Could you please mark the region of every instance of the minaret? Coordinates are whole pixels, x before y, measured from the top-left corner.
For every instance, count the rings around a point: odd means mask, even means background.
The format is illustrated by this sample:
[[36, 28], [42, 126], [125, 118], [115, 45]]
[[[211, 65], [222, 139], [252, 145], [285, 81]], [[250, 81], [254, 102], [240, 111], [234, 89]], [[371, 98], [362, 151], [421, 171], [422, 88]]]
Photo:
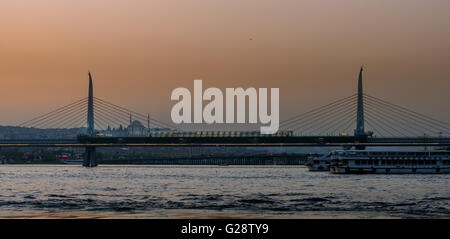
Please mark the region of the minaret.
[[94, 119], [94, 112], [93, 93], [93, 86], [91, 73], [89, 71], [89, 87], [88, 104], [87, 123], [87, 132], [88, 136], [93, 137], [95, 136]]
[[358, 82], [358, 88], [357, 107], [357, 121], [356, 128], [354, 134], [354, 136], [364, 136], [366, 135], [364, 125], [364, 112], [363, 99], [363, 95], [362, 76], [363, 68], [361, 65]]
[[151, 134], [150, 125], [150, 116], [148, 113], [147, 120], [147, 126], [148, 136], [152, 135]]

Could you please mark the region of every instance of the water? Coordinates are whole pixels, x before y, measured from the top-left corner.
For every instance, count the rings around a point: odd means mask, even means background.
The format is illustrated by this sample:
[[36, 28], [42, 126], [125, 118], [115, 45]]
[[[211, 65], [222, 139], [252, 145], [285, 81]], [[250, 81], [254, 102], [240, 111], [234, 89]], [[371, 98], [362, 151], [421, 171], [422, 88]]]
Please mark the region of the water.
[[324, 172], [310, 172], [304, 167], [290, 167], [270, 166], [265, 167], [245, 166], [234, 167], [204, 166], [101, 166], [94, 168], [85, 168], [75, 165], [50, 166], [46, 165], [1, 165], [0, 170], [0, 218], [450, 218], [450, 174], [444, 175], [334, 175]]

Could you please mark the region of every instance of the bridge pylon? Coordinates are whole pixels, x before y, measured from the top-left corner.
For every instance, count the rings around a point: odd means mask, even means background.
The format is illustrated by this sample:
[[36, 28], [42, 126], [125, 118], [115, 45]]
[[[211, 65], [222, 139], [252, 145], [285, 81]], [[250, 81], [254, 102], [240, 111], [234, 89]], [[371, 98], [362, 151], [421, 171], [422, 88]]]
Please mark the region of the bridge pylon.
[[[92, 76], [90, 72], [88, 73], [89, 77], [89, 84], [88, 101], [87, 122], [87, 135], [91, 137], [95, 136], [94, 112], [94, 104], [93, 99], [94, 101], [93, 92], [93, 87]], [[85, 151], [85, 153], [83, 162], [83, 166], [88, 167], [93, 167], [97, 166], [96, 155], [96, 148], [92, 146], [86, 146]]]
[[[357, 111], [356, 124], [356, 128], [354, 131], [354, 136], [361, 137], [367, 137], [372, 135], [372, 132], [366, 132], [365, 130], [364, 109], [364, 102], [363, 85], [362, 76], [363, 70], [363, 66], [361, 66], [358, 79], [358, 83], [357, 104]], [[365, 149], [365, 147], [363, 146], [357, 146], [356, 149]]]
[[94, 138], [95, 134], [94, 115], [94, 111], [93, 92], [93, 85], [91, 73], [90, 72], [88, 73], [89, 77], [89, 83], [88, 102], [87, 121], [87, 135]]
[[368, 134], [365, 132], [364, 119], [364, 111], [363, 92], [362, 77], [363, 67], [361, 66], [358, 79], [358, 84], [357, 103], [357, 117], [356, 128], [354, 131], [354, 136], [365, 136]]

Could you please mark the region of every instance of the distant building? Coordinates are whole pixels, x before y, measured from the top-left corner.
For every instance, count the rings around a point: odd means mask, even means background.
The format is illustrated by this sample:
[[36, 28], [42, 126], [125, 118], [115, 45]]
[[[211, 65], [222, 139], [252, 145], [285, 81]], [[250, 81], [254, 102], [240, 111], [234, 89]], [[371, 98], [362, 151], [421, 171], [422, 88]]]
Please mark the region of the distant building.
[[135, 120], [131, 122], [131, 123], [127, 128], [127, 135], [130, 136], [147, 136], [149, 131], [147, 129], [140, 121], [136, 120]]

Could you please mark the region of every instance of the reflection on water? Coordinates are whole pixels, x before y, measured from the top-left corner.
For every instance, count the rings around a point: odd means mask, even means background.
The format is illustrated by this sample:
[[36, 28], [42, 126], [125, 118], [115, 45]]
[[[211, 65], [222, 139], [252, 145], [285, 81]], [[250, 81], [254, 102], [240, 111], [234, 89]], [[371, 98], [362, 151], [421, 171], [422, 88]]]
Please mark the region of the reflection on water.
[[450, 175], [335, 175], [319, 172], [308, 172], [305, 167], [286, 167], [274, 166], [262, 167], [248, 166], [240, 167], [170, 166], [101, 166], [94, 168], [84, 168], [80, 166], [65, 166], [32, 165], [20, 166], [2, 165], [0, 169], [0, 217], [5, 218], [201, 218], [389, 218], [450, 218]]

